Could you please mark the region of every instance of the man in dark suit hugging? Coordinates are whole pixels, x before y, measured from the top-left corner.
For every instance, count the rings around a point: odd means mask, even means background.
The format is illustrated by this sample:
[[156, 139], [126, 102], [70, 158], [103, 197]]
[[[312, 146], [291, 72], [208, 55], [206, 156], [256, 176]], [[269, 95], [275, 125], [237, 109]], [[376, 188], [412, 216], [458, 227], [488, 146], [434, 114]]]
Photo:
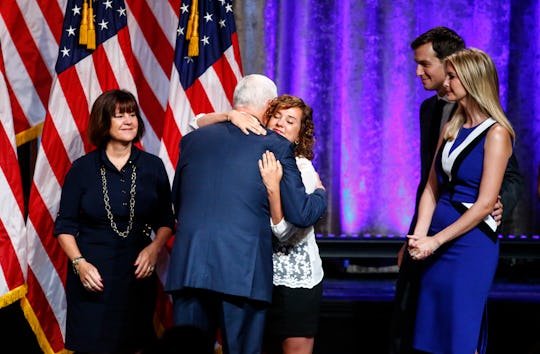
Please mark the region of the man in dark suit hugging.
[[[291, 143], [268, 129], [265, 134], [245, 134], [230, 122], [226, 121], [198, 129], [184, 136], [181, 142], [181, 151], [173, 184], [173, 198], [178, 224], [172, 252], [166, 289], [173, 295], [175, 325], [193, 325], [214, 336], [217, 328], [221, 328], [224, 352], [238, 354], [260, 354], [266, 307], [271, 302], [272, 286], [272, 240], [268, 196], [259, 172], [258, 161], [266, 150], [272, 151], [283, 166], [283, 177], [281, 183], [281, 195], [284, 213], [288, 221], [300, 227], [312, 226], [326, 210], [326, 192], [320, 188], [310, 195], [306, 194], [295, 160]], [[269, 100], [277, 96], [276, 85], [269, 79], [261, 75], [249, 75], [240, 81], [235, 90], [233, 101], [236, 110], [261, 120]]]

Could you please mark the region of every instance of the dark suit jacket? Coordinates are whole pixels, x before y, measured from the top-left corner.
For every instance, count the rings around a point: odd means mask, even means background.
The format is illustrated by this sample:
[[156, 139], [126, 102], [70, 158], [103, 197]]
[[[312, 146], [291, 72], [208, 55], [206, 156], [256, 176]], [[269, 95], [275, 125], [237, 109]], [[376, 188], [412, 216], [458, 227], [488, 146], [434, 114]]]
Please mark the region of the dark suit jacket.
[[[440, 128], [441, 117], [434, 117], [434, 111], [437, 100], [437, 94], [423, 101], [420, 107], [420, 145], [421, 167], [421, 176], [417, 191], [416, 198], [415, 213], [409, 231], [409, 235], [413, 232], [416, 224], [417, 216], [417, 210], [420, 198], [426, 185], [428, 180], [432, 162], [436, 151]], [[518, 161], [513, 153], [509, 160], [505, 173], [503, 182], [500, 193], [503, 205], [503, 220], [509, 216], [519, 200], [523, 187], [523, 182], [522, 177], [519, 172]], [[458, 105], [454, 104], [451, 114], [455, 112]]]
[[281, 184], [282, 203], [286, 220], [300, 227], [306, 227], [314, 224], [326, 210], [326, 193], [320, 188], [310, 195], [306, 194], [293, 154], [292, 144], [282, 137], [269, 130], [267, 136], [245, 135], [231, 123], [222, 123], [199, 129], [184, 136], [181, 142], [181, 151], [173, 185], [173, 201], [177, 215], [177, 230], [172, 251], [166, 290], [173, 291], [186, 287], [204, 289], [257, 300], [270, 301], [272, 290], [272, 240], [267, 192], [260, 175], [257, 162], [266, 150], [272, 151], [283, 166], [284, 173]]

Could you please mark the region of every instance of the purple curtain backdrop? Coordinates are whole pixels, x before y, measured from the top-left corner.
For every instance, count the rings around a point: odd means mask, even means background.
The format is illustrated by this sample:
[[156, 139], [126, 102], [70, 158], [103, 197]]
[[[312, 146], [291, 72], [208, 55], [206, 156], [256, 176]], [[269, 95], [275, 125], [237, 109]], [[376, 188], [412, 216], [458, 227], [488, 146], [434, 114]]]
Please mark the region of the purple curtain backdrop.
[[452, 28], [464, 37], [468, 46], [480, 48], [491, 55], [498, 69], [502, 103], [517, 132], [515, 150], [525, 182], [525, 192], [505, 229], [509, 234], [539, 234], [540, 210], [536, 189], [537, 172], [540, 160], [540, 5], [537, 0], [416, 1], [364, 1], [346, 0], [332, 1], [310, 0], [281, 1], [275, 0], [247, 0], [235, 2], [245, 73], [262, 72], [275, 80], [281, 93], [288, 93], [302, 97], [313, 107], [317, 140], [315, 164], [329, 192], [330, 204], [326, 218], [318, 226], [322, 233], [360, 233], [403, 234], [407, 231], [414, 208], [414, 199], [419, 176], [419, 140], [418, 109], [422, 100], [434, 93], [424, 91], [416, 76], [410, 42], [418, 35], [435, 26], [443, 25]]

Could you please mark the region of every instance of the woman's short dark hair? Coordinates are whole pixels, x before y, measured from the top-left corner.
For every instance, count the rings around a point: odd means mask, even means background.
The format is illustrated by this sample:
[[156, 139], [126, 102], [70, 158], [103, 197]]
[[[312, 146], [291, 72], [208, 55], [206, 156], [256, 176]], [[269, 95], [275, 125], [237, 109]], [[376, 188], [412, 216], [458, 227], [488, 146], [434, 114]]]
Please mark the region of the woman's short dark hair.
[[312, 108], [308, 105], [300, 98], [285, 94], [272, 100], [268, 108], [265, 113], [265, 119], [267, 122], [280, 110], [292, 108], [299, 108], [302, 113], [300, 130], [298, 139], [295, 143], [295, 156], [302, 156], [310, 160], [312, 160], [314, 156], [313, 148], [315, 143], [314, 134], [314, 124], [312, 116]]
[[97, 98], [92, 106], [88, 128], [88, 135], [91, 143], [98, 147], [103, 148], [109, 142], [110, 138], [109, 132], [111, 123], [111, 119], [115, 116], [117, 107], [120, 113], [135, 113], [138, 121], [138, 131], [133, 143], [138, 142], [144, 134], [145, 128], [135, 96], [128, 91], [116, 89], [104, 92]]

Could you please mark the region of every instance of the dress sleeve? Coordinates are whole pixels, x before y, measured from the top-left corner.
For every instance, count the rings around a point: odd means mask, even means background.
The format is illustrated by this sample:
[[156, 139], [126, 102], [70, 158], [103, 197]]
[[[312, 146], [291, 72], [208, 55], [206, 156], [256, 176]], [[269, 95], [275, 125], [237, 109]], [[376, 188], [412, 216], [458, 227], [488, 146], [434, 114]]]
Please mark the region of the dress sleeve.
[[59, 209], [55, 221], [54, 236], [61, 234], [69, 234], [75, 236], [77, 236], [79, 229], [79, 217], [81, 198], [83, 190], [83, 177], [85, 174], [79, 161], [75, 161], [66, 175], [62, 189]]

